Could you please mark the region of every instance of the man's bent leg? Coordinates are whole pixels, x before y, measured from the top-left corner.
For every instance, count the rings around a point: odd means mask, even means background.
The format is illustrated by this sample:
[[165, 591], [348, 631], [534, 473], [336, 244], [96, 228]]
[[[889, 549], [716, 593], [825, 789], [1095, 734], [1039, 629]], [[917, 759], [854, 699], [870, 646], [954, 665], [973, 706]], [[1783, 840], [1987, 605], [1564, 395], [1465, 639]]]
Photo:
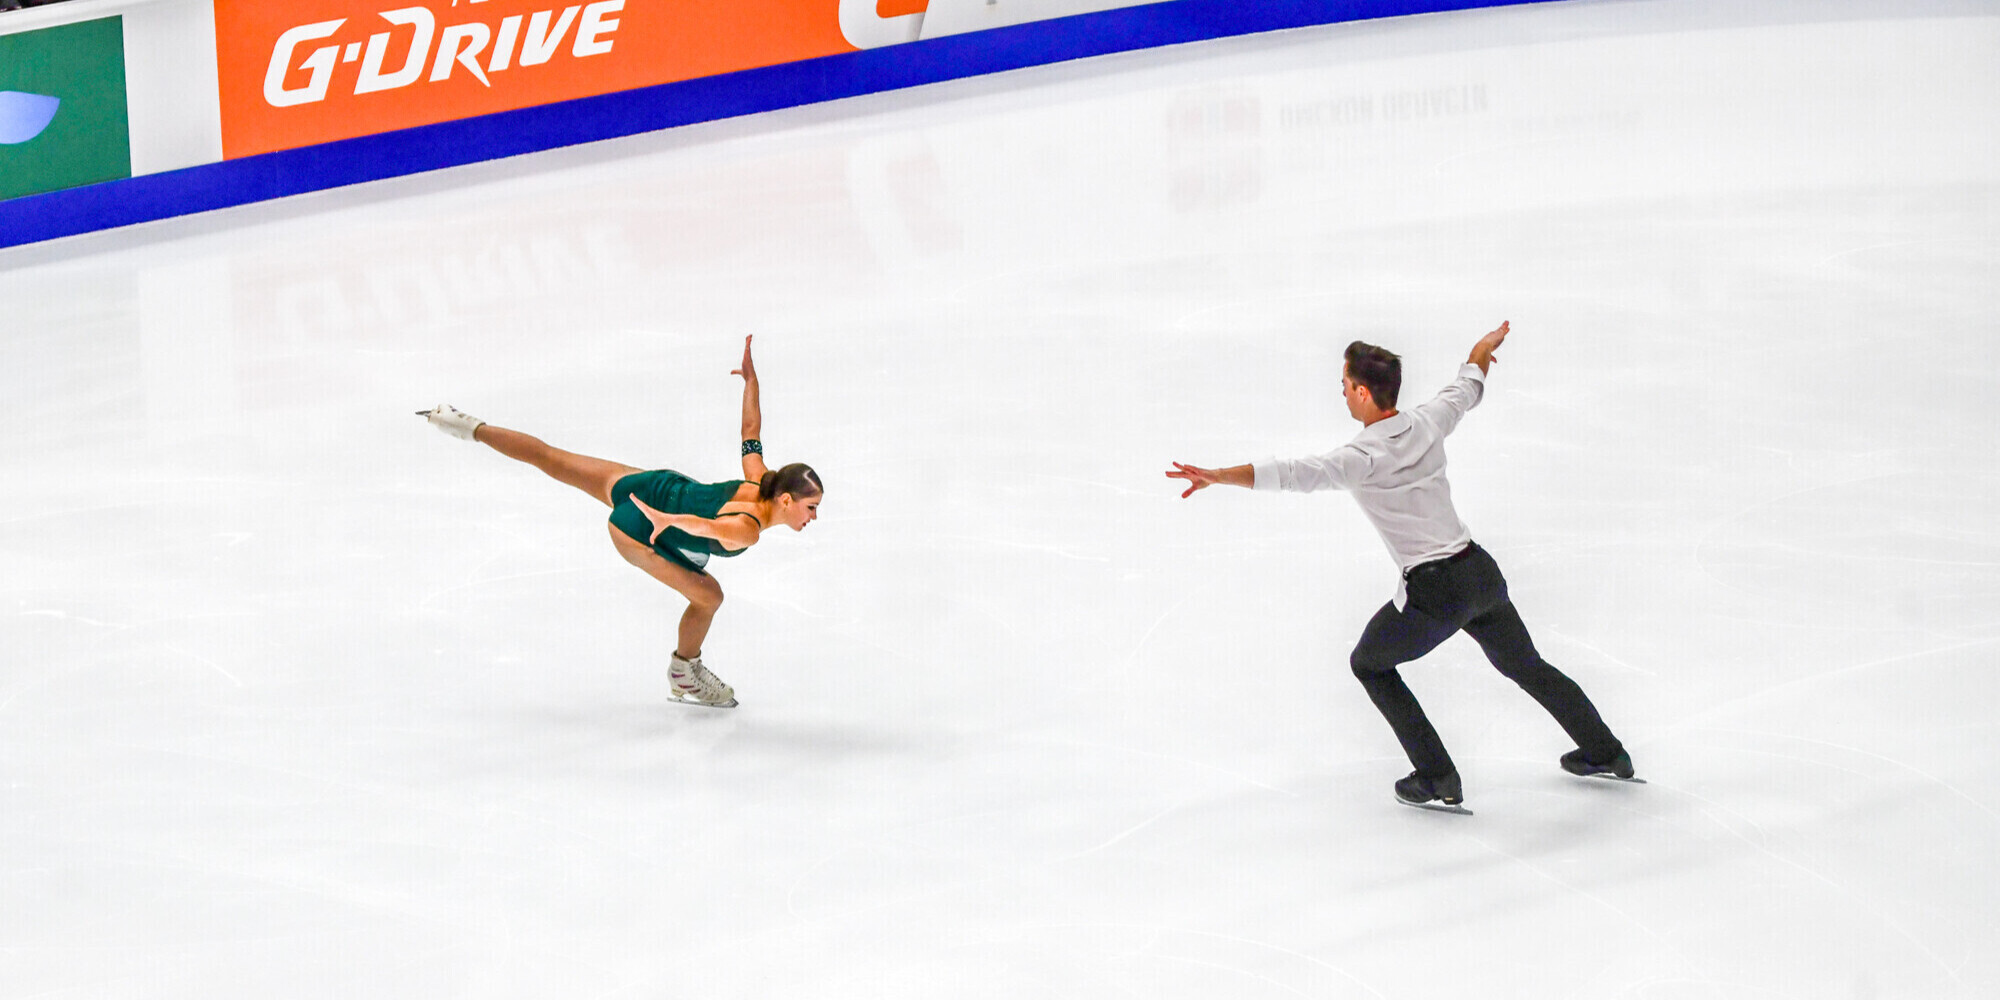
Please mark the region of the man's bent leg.
[[1390, 725], [1420, 777], [1437, 778], [1457, 773], [1437, 733], [1397, 670], [1398, 665], [1420, 658], [1458, 630], [1450, 624], [1434, 618], [1411, 606], [1400, 612], [1388, 602], [1372, 618], [1350, 657], [1351, 669]]
[[1517, 684], [1546, 709], [1593, 762], [1608, 762], [1624, 749], [1621, 743], [1605, 724], [1589, 698], [1573, 680], [1540, 657], [1523, 622], [1511, 601], [1504, 602], [1467, 624], [1464, 630], [1477, 641], [1496, 669]]

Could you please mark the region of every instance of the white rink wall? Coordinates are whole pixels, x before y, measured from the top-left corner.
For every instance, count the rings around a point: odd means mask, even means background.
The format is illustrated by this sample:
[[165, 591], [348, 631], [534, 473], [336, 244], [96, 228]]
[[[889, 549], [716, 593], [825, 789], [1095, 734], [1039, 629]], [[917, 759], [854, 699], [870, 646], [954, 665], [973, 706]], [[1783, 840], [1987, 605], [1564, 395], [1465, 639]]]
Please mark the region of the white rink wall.
[[921, 17], [919, 32], [920, 38], [933, 38], [1108, 10], [1139, 6], [1172, 0], [932, 0]]

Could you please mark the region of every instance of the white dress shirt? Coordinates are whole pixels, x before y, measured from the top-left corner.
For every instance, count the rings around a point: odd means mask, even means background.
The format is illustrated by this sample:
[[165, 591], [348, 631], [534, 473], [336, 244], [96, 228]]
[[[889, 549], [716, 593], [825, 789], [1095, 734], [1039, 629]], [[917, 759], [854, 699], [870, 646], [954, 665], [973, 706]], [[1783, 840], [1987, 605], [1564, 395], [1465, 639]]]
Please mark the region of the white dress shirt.
[[[1351, 491], [1389, 550], [1400, 571], [1460, 552], [1471, 540], [1470, 532], [1458, 517], [1451, 500], [1443, 441], [1483, 396], [1484, 374], [1475, 363], [1462, 365], [1457, 378], [1429, 401], [1366, 426], [1349, 443], [1322, 455], [1290, 460], [1272, 459], [1253, 463], [1255, 490], [1309, 492], [1332, 489]], [[1399, 575], [1395, 604], [1402, 609], [1407, 597]]]

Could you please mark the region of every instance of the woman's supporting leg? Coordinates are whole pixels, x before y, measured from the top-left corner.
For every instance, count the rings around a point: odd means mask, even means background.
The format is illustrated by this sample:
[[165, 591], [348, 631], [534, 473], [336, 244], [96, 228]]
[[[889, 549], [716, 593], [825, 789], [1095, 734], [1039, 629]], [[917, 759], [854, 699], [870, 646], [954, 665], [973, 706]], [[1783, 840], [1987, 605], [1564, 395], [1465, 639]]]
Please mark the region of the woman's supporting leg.
[[640, 470], [633, 467], [558, 449], [531, 435], [485, 423], [474, 431], [474, 440], [487, 445], [506, 456], [532, 465], [559, 481], [583, 491], [610, 507], [612, 487], [621, 477]]
[[690, 602], [679, 623], [676, 654], [689, 661], [700, 657], [705, 637], [723, 600], [722, 588], [712, 577], [692, 571], [670, 562], [647, 546], [631, 538], [615, 527], [609, 527], [611, 537], [621, 557], [681, 594]]

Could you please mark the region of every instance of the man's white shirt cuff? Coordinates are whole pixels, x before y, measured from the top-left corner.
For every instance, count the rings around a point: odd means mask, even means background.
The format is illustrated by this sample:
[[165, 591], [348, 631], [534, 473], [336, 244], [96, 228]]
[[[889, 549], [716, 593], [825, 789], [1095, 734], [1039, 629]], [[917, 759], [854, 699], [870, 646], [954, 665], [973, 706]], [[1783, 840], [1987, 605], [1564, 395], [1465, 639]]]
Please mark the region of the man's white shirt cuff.
[[1279, 471], [1279, 462], [1275, 457], [1252, 462], [1253, 474], [1253, 482], [1252, 487], [1255, 491], [1276, 492], [1281, 490]]

